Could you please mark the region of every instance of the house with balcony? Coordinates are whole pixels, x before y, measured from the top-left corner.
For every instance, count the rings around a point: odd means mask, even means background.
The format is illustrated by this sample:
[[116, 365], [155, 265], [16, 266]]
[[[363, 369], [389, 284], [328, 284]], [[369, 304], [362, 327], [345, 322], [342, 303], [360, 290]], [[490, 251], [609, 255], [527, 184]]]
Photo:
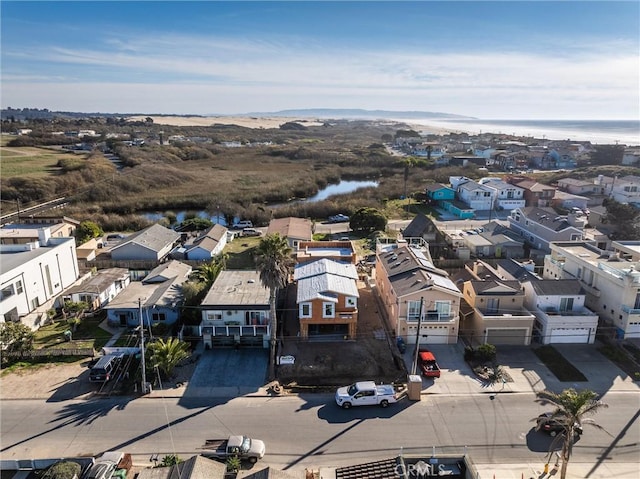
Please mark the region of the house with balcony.
[[298, 244], [298, 248], [294, 254], [296, 264], [305, 263], [322, 259], [329, 259], [345, 263], [357, 264], [357, 254], [352, 242], [344, 240], [342, 241], [303, 241]]
[[265, 348], [269, 348], [270, 332], [270, 291], [262, 285], [258, 271], [225, 270], [220, 273], [200, 304], [202, 317], [198, 333], [202, 338], [206, 348], [210, 348], [222, 346], [255, 346]]
[[91, 311], [97, 310], [105, 306], [130, 284], [130, 277], [128, 269], [122, 268], [106, 268], [108, 269], [98, 270], [87, 279], [80, 284], [75, 285], [68, 289], [63, 294], [63, 301], [82, 302], [86, 302], [89, 306]]
[[175, 324], [179, 317], [181, 307], [183, 303], [182, 284], [187, 281], [192, 270], [191, 266], [175, 260], [172, 260], [161, 264], [152, 270], [140, 281], [133, 281], [108, 303], [103, 307], [107, 314], [107, 322], [113, 326], [136, 327], [142, 324], [148, 326], [158, 323], [169, 326]]
[[508, 211], [510, 211], [516, 208], [521, 208], [525, 206], [524, 189], [506, 182], [498, 178], [484, 178], [478, 181], [494, 191], [494, 209]]
[[468, 181], [459, 185], [456, 189], [458, 199], [463, 203], [465, 203], [471, 209], [477, 211], [486, 211], [491, 210], [494, 208], [496, 197], [496, 191], [487, 185], [480, 184], [474, 181]]
[[461, 313], [460, 328], [469, 343], [473, 345], [479, 344], [508, 345], [529, 345], [533, 335], [535, 316], [524, 307], [525, 293], [519, 281], [504, 277], [488, 264], [479, 260], [464, 266], [464, 270], [456, 274], [455, 280], [463, 294], [464, 302]]
[[621, 252], [600, 250], [588, 242], [555, 242], [550, 244], [551, 254], [545, 257], [543, 277], [547, 279], [576, 279], [585, 291], [585, 306], [598, 315], [601, 321], [600, 331], [618, 339], [640, 338], [640, 263], [633, 255], [628, 256]]
[[525, 206], [530, 207], [549, 207], [556, 191], [554, 187], [550, 186], [522, 177], [518, 177], [510, 176], [506, 181], [523, 189], [523, 197], [525, 201]]
[[307, 219], [295, 217], [286, 217], [284, 218], [280, 218], [272, 219], [269, 224], [266, 233], [268, 235], [278, 233], [282, 238], [286, 238], [289, 245], [294, 251], [298, 249], [300, 241], [311, 241], [313, 238], [313, 226], [311, 221]]
[[530, 247], [536, 249], [548, 252], [550, 251], [550, 243], [556, 241], [580, 241], [583, 237], [583, 222], [578, 222], [575, 215], [560, 216], [552, 208], [525, 207], [513, 210], [508, 218], [509, 224], [509, 228], [524, 239]]
[[359, 294], [357, 285], [358, 275], [356, 268], [353, 264], [340, 262], [325, 258], [296, 265], [294, 271], [294, 279], [297, 291], [296, 302], [298, 313], [301, 339], [307, 339], [311, 336], [337, 337], [347, 339], [355, 339], [356, 335], [358, 315], [358, 302]]
[[418, 337], [421, 344], [456, 344], [458, 339], [459, 308], [462, 295], [446, 271], [436, 268], [427, 248], [408, 245], [404, 242], [389, 244], [378, 244], [376, 254], [376, 286], [388, 325], [397, 337], [402, 337], [407, 344], [415, 344]]
[[50, 237], [51, 229], [46, 227], [37, 230], [38, 240], [25, 243], [0, 245], [0, 263], [2, 267], [0, 273], [0, 322], [10, 321], [21, 322], [34, 330], [46, 323], [48, 310], [61, 305], [59, 300], [66, 289], [72, 286], [80, 276], [75, 247], [75, 239], [71, 237]]

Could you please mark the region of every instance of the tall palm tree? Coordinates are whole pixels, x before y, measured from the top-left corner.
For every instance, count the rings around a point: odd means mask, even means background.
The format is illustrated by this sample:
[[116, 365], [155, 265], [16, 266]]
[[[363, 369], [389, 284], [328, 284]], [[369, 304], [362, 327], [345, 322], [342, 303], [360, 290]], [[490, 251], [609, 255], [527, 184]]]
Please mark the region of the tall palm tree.
[[165, 377], [170, 377], [173, 370], [178, 363], [189, 356], [189, 344], [174, 337], [170, 337], [166, 341], [161, 338], [149, 344], [148, 348], [151, 354], [150, 359], [152, 364], [164, 373]]
[[261, 239], [256, 251], [256, 265], [260, 275], [260, 279], [264, 287], [269, 289], [270, 293], [270, 346], [269, 381], [275, 380], [275, 361], [277, 332], [276, 303], [277, 294], [279, 289], [283, 288], [287, 285], [293, 262], [291, 255], [291, 249], [285, 237], [281, 237], [278, 233], [270, 234]]
[[564, 433], [557, 436], [562, 442], [561, 459], [562, 461], [560, 479], [565, 479], [569, 460], [571, 455], [575, 437], [579, 434], [580, 429], [585, 423], [602, 430], [603, 428], [596, 423], [593, 419], [585, 416], [596, 414], [600, 409], [608, 407], [608, 405], [598, 400], [598, 395], [594, 391], [588, 390], [577, 391], [571, 388], [558, 393], [547, 391], [538, 392], [537, 396], [544, 404], [548, 403], [556, 407], [549, 419], [558, 421], [564, 428]]

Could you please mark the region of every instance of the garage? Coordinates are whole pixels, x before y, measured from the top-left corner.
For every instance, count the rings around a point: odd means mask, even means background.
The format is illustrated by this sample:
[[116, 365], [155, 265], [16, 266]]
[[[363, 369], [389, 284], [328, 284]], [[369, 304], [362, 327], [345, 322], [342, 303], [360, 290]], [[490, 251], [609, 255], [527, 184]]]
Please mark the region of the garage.
[[[422, 334], [420, 340], [420, 344], [449, 344], [449, 328], [446, 326], [427, 326], [429, 327], [422, 326]], [[408, 344], [416, 344], [416, 327], [409, 327], [409, 331], [407, 335], [406, 342]]]
[[556, 344], [561, 343], [588, 344], [590, 340], [590, 328], [554, 328], [551, 332], [549, 343], [554, 343]]
[[506, 328], [494, 329], [488, 328], [486, 332], [486, 343], [494, 345], [525, 345], [529, 344], [529, 332], [528, 328]]

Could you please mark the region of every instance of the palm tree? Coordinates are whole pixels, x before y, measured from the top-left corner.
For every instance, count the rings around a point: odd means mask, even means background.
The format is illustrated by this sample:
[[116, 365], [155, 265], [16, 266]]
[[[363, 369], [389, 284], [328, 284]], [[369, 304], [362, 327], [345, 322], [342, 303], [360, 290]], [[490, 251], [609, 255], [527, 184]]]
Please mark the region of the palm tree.
[[588, 390], [577, 391], [571, 388], [558, 393], [547, 391], [538, 392], [537, 396], [544, 405], [548, 403], [556, 407], [555, 408], [548, 420], [555, 420], [562, 424], [564, 428], [564, 433], [558, 436], [562, 442], [561, 458], [562, 462], [560, 479], [565, 479], [568, 464], [572, 451], [574, 439], [581, 429], [583, 424], [588, 424], [602, 430], [603, 428], [596, 423], [592, 418], [584, 417], [596, 413], [601, 409], [609, 406], [597, 399], [598, 395], [594, 391]]
[[290, 255], [292, 251], [288, 244], [287, 239], [276, 233], [268, 235], [261, 239], [256, 251], [256, 265], [260, 275], [260, 279], [264, 287], [269, 289], [270, 293], [270, 348], [269, 381], [275, 380], [275, 362], [277, 331], [276, 304], [277, 293], [279, 289], [283, 288], [287, 285], [293, 261]]
[[153, 366], [161, 370], [165, 375], [165, 377], [170, 377], [173, 370], [178, 363], [189, 356], [189, 344], [176, 338], [171, 337], [166, 340], [160, 339], [148, 345], [148, 348], [151, 354], [150, 359]]
[[208, 263], [200, 266], [194, 272], [192, 277], [205, 284], [205, 289], [208, 290], [215, 281], [219, 274], [224, 268], [226, 264], [227, 254], [219, 254]]

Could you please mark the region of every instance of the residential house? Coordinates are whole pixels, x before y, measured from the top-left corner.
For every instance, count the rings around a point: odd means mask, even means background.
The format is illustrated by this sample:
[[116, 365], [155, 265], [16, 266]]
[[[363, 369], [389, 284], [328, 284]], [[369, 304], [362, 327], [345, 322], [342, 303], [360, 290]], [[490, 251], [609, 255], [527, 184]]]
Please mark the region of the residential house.
[[390, 245], [377, 244], [375, 278], [381, 305], [385, 311], [385, 315], [389, 327], [397, 337], [401, 337], [409, 344], [416, 344], [417, 339], [422, 344], [457, 344], [460, 301], [462, 296], [455, 284], [449, 277], [448, 273], [435, 267], [427, 249], [399, 243]]
[[613, 199], [618, 202], [627, 204], [640, 203], [640, 177], [632, 175], [628, 175], [623, 177], [611, 177], [600, 175], [594, 179], [597, 194]]
[[486, 186], [493, 190], [494, 190], [494, 209], [508, 211], [510, 211], [516, 208], [521, 208], [525, 206], [524, 189], [504, 181], [498, 178], [482, 178], [478, 183]]
[[479, 260], [465, 266], [465, 270], [456, 274], [455, 279], [461, 290], [466, 303], [462, 309], [460, 324], [460, 329], [470, 344], [517, 345], [529, 345], [532, 338], [535, 316], [524, 308], [525, 294], [519, 281], [503, 277], [492, 267], [486, 263]]
[[489, 160], [484, 158], [471, 155], [449, 155], [449, 165], [456, 166], [466, 167], [473, 164], [479, 167], [486, 167]]
[[201, 303], [202, 319], [198, 332], [202, 336], [205, 347], [210, 348], [214, 347], [236, 345], [269, 348], [270, 332], [270, 291], [261, 283], [259, 272], [255, 271], [233, 270], [223, 270], [218, 276]]
[[524, 257], [524, 241], [507, 228], [496, 222], [490, 222], [482, 227], [481, 231], [477, 232], [467, 231], [468, 234], [462, 235], [464, 246], [469, 249], [471, 255], [478, 257], [513, 258], [520, 258]]
[[32, 218], [21, 218], [19, 223], [11, 223], [3, 225], [0, 229], [0, 244], [23, 244], [35, 242], [39, 240], [40, 231], [45, 228], [48, 229], [47, 237], [54, 238], [62, 238], [75, 237], [75, 233], [79, 222], [66, 217], [55, 217], [39, 218], [36, 217]]
[[327, 258], [295, 265], [294, 278], [297, 288], [297, 305], [301, 339], [307, 339], [311, 336], [332, 336], [336, 335], [342, 338], [355, 339], [357, 329], [359, 292], [357, 286], [358, 273], [354, 264], [338, 262]]
[[480, 184], [474, 181], [469, 181], [459, 185], [456, 190], [457, 194], [459, 200], [469, 206], [469, 208], [478, 211], [484, 211], [491, 210], [494, 208], [496, 196], [496, 191], [488, 186]]
[[228, 229], [220, 224], [215, 224], [204, 231], [189, 244], [184, 244], [184, 254], [186, 259], [200, 261], [209, 261], [223, 252], [223, 250], [227, 243], [227, 237]]
[[585, 306], [599, 315], [602, 322], [599, 330], [603, 333], [619, 339], [640, 338], [640, 262], [614, 251], [603, 251], [586, 242], [551, 242], [551, 254], [545, 257], [543, 277], [550, 279], [577, 279], [586, 292]]
[[107, 320], [110, 325], [117, 326], [135, 327], [142, 324], [149, 325], [156, 323], [164, 324], [168, 326], [173, 324], [178, 320], [180, 309], [183, 303], [182, 284], [187, 281], [192, 270], [190, 266], [175, 260], [171, 260], [158, 266], [152, 270], [140, 281], [133, 281], [104, 307], [107, 312]]
[[521, 236], [533, 248], [549, 252], [550, 250], [550, 243], [554, 241], [580, 241], [583, 237], [583, 225], [577, 222], [572, 225], [575, 215], [559, 216], [553, 209], [549, 208], [526, 207], [513, 210], [508, 218], [510, 229]]
[[619, 257], [632, 261], [640, 261], [640, 241], [633, 241], [621, 240], [619, 241], [613, 241], [611, 244], [611, 248], [614, 252], [618, 253]]
[[512, 176], [507, 178], [507, 182], [515, 185], [523, 189], [523, 197], [525, 201], [525, 206], [546, 207], [550, 206], [556, 191], [556, 188], [522, 177], [514, 177]]
[[441, 143], [435, 142], [424, 142], [417, 144], [412, 147], [411, 154], [420, 157], [426, 157], [430, 159], [434, 159], [442, 157], [446, 151]]
[[569, 178], [563, 178], [558, 180], [558, 188], [563, 191], [576, 195], [587, 196], [591, 194], [595, 193], [595, 186], [593, 182], [567, 177]]
[[313, 238], [313, 226], [311, 220], [295, 217], [287, 217], [283, 218], [271, 219], [266, 233], [267, 235], [277, 233], [282, 237], [287, 239], [289, 245], [294, 251], [298, 248], [301, 241], [311, 241]]
[[621, 164], [625, 166], [638, 166], [640, 163], [640, 147], [632, 147], [630, 148], [625, 148]]
[[124, 239], [110, 250], [112, 260], [141, 260], [160, 261], [167, 257], [177, 242], [180, 238], [180, 233], [164, 227], [158, 224], [155, 224], [145, 229], [130, 235]]
[[19, 321], [34, 329], [39, 328], [47, 319], [47, 311], [54, 307], [65, 289], [73, 285], [79, 277], [79, 272], [74, 237], [50, 237], [51, 228], [47, 227], [38, 229], [38, 240], [23, 244], [0, 244], [0, 262], [2, 266], [0, 274], [0, 321]]
[[566, 343], [594, 344], [599, 318], [596, 314], [584, 306], [586, 293], [577, 280], [571, 279], [562, 280], [556, 279], [544, 279], [534, 272], [535, 264], [531, 261], [524, 263], [520, 263], [514, 260], [497, 260], [496, 269], [504, 278], [511, 277], [521, 282], [525, 292], [525, 307], [536, 316], [533, 335], [533, 341], [543, 344]]
[[428, 184], [425, 188], [425, 193], [428, 199], [432, 202], [437, 204], [443, 201], [451, 200], [455, 199], [455, 190], [445, 185], [438, 183], [434, 183], [432, 184]]
[[560, 208], [570, 210], [576, 208], [582, 211], [586, 211], [589, 203], [589, 198], [557, 190], [551, 203], [551, 206], [555, 208]]
[[99, 270], [88, 279], [77, 285], [72, 286], [63, 293], [63, 301], [84, 302], [89, 304], [91, 310], [98, 310], [106, 305], [130, 284], [130, 278], [129, 271], [124, 268], [110, 268]]
[[427, 242], [428, 243], [436, 241], [438, 229], [432, 220], [423, 214], [419, 213], [414, 218], [402, 231], [402, 235], [405, 240], [411, 242], [411, 239], [418, 238]]
[[325, 258], [346, 263], [357, 264], [357, 254], [352, 241], [301, 241], [295, 254], [296, 263], [304, 263]]

